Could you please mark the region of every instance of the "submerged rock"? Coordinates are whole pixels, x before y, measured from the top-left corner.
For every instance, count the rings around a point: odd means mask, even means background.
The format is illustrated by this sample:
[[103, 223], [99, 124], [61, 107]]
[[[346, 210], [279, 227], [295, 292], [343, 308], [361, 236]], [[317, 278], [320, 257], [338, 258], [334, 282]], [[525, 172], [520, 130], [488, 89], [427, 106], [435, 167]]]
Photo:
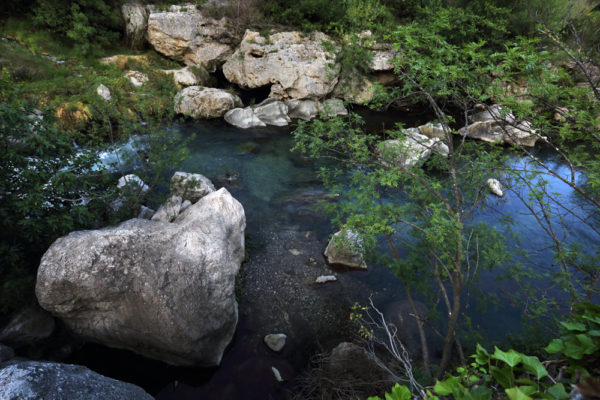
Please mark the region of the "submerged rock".
[[330, 40], [325, 34], [318, 32], [307, 35], [296, 32], [280, 32], [263, 37], [257, 32], [247, 30], [239, 47], [223, 66], [223, 72], [228, 80], [245, 88], [256, 88], [266, 86], [271, 86], [270, 97], [276, 97], [282, 99], [324, 98], [334, 89], [338, 79], [339, 66], [333, 62], [335, 55], [324, 48], [323, 43]]
[[12, 345], [23, 345], [48, 338], [54, 332], [55, 326], [54, 318], [46, 311], [37, 306], [31, 306], [19, 312], [10, 319], [7, 325], [0, 330], [0, 341]]
[[124, 399], [133, 400], [152, 400], [153, 398], [141, 388], [132, 384], [123, 382], [100, 375], [82, 366], [49, 362], [25, 361], [12, 361], [0, 365], [0, 399], [36, 400], [40, 399], [47, 400], [120, 400]]
[[14, 358], [15, 354], [14, 350], [10, 347], [2, 344], [1, 342], [0, 345], [0, 363], [11, 359]]
[[244, 256], [245, 215], [241, 204], [223, 188], [205, 196], [184, 211], [172, 223], [135, 219], [104, 229], [74, 232], [55, 241], [43, 257], [38, 271], [36, 294], [42, 307], [61, 319], [72, 332], [80, 337], [112, 347], [128, 349], [142, 355], [176, 365], [214, 366], [219, 364], [224, 350], [233, 336], [237, 320], [237, 304], [234, 292], [235, 279]]
[[331, 265], [346, 267], [356, 269], [366, 270], [367, 268], [362, 251], [361, 240], [357, 232], [345, 230], [340, 230], [334, 234], [331, 240], [330, 240], [324, 253], [327, 262]]
[[206, 88], [199, 86], [190, 86], [177, 93], [174, 100], [176, 113], [191, 117], [196, 119], [205, 118], [220, 118], [228, 111], [234, 108], [242, 106], [242, 102], [239, 97], [224, 90], [213, 88]]
[[282, 350], [286, 343], [287, 336], [282, 333], [278, 333], [280, 334], [270, 334], [265, 336], [264, 339], [265, 344], [272, 350], [276, 352], [280, 352]]

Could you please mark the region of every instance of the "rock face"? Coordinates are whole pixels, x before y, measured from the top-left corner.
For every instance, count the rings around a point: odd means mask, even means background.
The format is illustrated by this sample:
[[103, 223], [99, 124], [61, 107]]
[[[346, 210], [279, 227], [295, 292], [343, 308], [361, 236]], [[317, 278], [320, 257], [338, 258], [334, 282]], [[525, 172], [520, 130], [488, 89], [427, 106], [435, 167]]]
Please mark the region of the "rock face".
[[470, 138], [477, 139], [488, 142], [494, 142], [511, 144], [520, 146], [533, 147], [538, 140], [543, 139], [531, 126], [530, 121], [517, 121], [512, 113], [508, 112], [496, 104], [483, 111], [476, 114], [471, 117], [472, 124], [459, 130], [459, 134]]
[[145, 5], [141, 4], [141, 2], [128, 2], [122, 5], [121, 10], [125, 25], [125, 39], [128, 46], [133, 49], [142, 49], [145, 41], [145, 36], [148, 24], [148, 11]]
[[166, 11], [152, 10], [148, 18], [147, 39], [155, 50], [172, 59], [183, 62], [187, 65], [199, 65], [212, 72], [232, 54], [232, 47], [234, 40], [226, 18], [218, 20], [206, 16], [194, 5], [177, 6], [173, 5]]
[[198, 86], [190, 86], [177, 93], [174, 100], [175, 106], [175, 112], [187, 116], [197, 119], [202, 118], [220, 118], [228, 111], [233, 108], [240, 107], [242, 103], [239, 97], [224, 90], [212, 88], [205, 88]]
[[325, 250], [324, 255], [328, 263], [332, 265], [345, 267], [349, 268], [366, 270], [367, 268], [362, 252], [360, 251], [361, 243], [360, 239], [357, 233], [352, 231], [340, 230], [334, 234]]
[[54, 318], [46, 311], [37, 306], [24, 309], [14, 316], [0, 332], [0, 341], [12, 345], [22, 345], [47, 338], [54, 332], [55, 324]]
[[22, 361], [15, 362], [13, 361], [0, 365], [0, 399], [39, 400], [118, 400], [124, 399], [133, 400], [151, 400], [154, 398], [137, 386], [102, 376], [82, 366], [48, 362]]
[[403, 140], [398, 139], [386, 140], [379, 143], [378, 151], [380, 160], [385, 164], [391, 166], [396, 166], [408, 168], [422, 165], [434, 152], [447, 157], [449, 150], [445, 143], [438, 138], [430, 138], [424, 135], [420, 134], [418, 128], [411, 128], [403, 130], [406, 136]]
[[228, 80], [245, 88], [256, 88], [271, 85], [270, 97], [285, 99], [323, 98], [333, 90], [338, 80], [339, 66], [333, 62], [334, 58], [333, 54], [324, 49], [323, 42], [330, 40], [325, 34], [316, 32], [306, 37], [298, 32], [284, 32], [272, 34], [267, 38], [263, 37], [257, 32], [247, 30], [239, 47], [223, 66], [223, 72]]
[[288, 107], [288, 117], [296, 119], [301, 119], [307, 121], [309, 121], [319, 115], [319, 102], [312, 100], [288, 100], [285, 102]]
[[164, 203], [150, 219], [154, 221], [168, 222], [172, 222], [180, 213], [182, 207], [183, 199], [179, 196], [173, 195]]
[[113, 347], [126, 349], [176, 365], [214, 366], [219, 364], [224, 350], [232, 338], [237, 321], [237, 304], [234, 293], [235, 279], [244, 256], [245, 215], [242, 205], [223, 188], [207, 195], [181, 213], [171, 223], [136, 219], [129, 220], [117, 226], [96, 230], [74, 232], [57, 240], [43, 256], [38, 272], [36, 294], [42, 307], [62, 319], [68, 328], [81, 337]]

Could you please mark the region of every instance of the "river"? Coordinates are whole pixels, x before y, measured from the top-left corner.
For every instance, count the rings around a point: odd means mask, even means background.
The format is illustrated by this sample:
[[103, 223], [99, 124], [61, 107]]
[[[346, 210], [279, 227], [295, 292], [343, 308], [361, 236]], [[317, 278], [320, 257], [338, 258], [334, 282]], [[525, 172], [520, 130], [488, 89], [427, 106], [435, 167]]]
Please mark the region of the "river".
[[[212, 179], [217, 187], [224, 186], [243, 204], [247, 218], [247, 261], [242, 269], [238, 284], [240, 319], [236, 335], [219, 368], [209, 369], [173, 367], [126, 352], [88, 344], [67, 361], [86, 365], [102, 374], [138, 384], [159, 399], [253, 399], [284, 398], [293, 381], [308, 364], [309, 357], [321, 349], [327, 350], [341, 341], [354, 339], [357, 328], [348, 322], [349, 309], [356, 300], [363, 303], [372, 295], [380, 307], [403, 300], [400, 282], [382, 265], [369, 265], [369, 272], [333, 271], [325, 264], [322, 255], [328, 236], [336, 230], [316, 208], [317, 201], [329, 198], [317, 177], [318, 164], [289, 151], [293, 144], [289, 127], [242, 130], [230, 126], [220, 120], [184, 122], [173, 127], [184, 136], [195, 135], [189, 146], [189, 156], [177, 170], [200, 173]], [[523, 266], [539, 273], [556, 269], [549, 239], [515, 192], [508, 191], [502, 199], [489, 194], [484, 206], [476, 213], [475, 219], [498, 227], [507, 215], [516, 221], [511, 227], [520, 237], [520, 242], [507, 236], [506, 243], [511, 251], [526, 250], [528, 254], [517, 259]], [[495, 294], [501, 299], [500, 308], [480, 310], [475, 290], [467, 299], [467, 310], [474, 328], [489, 342], [501, 342], [507, 334], [519, 331], [523, 305], [502, 301], [504, 295], [515, 291], [517, 287], [511, 280], [496, 281], [502, 270], [483, 274], [477, 286], [479, 291]], [[596, 243], [596, 236], [574, 217], [555, 210], [554, 222], [562, 221], [568, 229], [560, 232], [566, 241], [578, 241], [590, 247]], [[551, 190], [562, 194], [562, 203], [566, 208], [581, 207], [580, 200], [567, 185], [556, 179], [549, 179]], [[264, 334], [282, 332], [288, 334], [288, 344], [281, 354], [270, 352], [261, 341]], [[376, 128], [389, 127], [396, 121], [411, 123], [426, 122], [421, 119], [367, 114], [367, 123]], [[335, 273], [339, 281], [320, 285], [313, 284], [316, 275]], [[272, 371], [274, 365], [286, 380], [283, 384], [275, 382]], [[550, 151], [540, 150], [536, 155], [547, 161], [553, 161]], [[514, 155], [514, 166], [523, 165], [525, 159]], [[560, 296], [559, 292], [548, 287], [548, 296]], [[557, 163], [558, 170], [564, 173], [566, 167]], [[541, 289], [549, 282], [536, 282]]]

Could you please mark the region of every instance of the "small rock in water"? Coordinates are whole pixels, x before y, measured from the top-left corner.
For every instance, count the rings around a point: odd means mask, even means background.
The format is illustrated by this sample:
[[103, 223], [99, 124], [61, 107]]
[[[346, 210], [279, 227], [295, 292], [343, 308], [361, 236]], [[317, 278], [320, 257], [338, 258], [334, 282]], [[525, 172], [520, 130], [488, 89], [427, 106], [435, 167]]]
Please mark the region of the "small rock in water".
[[284, 381], [278, 369], [274, 367], [271, 367], [273, 374], [277, 382], [282, 382]]
[[317, 277], [315, 281], [315, 283], [323, 283], [337, 281], [337, 278], [333, 275], [322, 275], [318, 277]]
[[265, 336], [264, 339], [265, 344], [272, 350], [276, 352], [278, 352], [282, 350], [286, 343], [287, 336], [286, 335], [282, 333], [277, 333], [279, 334], [270, 334]]
[[15, 354], [13, 349], [0, 343], [0, 363], [11, 359], [14, 358]]
[[289, 251], [292, 255], [297, 256], [301, 254], [301, 251], [300, 251], [296, 249], [290, 249]]
[[496, 179], [491, 178], [487, 180], [488, 187], [489, 187], [491, 192], [497, 196], [502, 198], [504, 194], [503, 191], [501, 183]]

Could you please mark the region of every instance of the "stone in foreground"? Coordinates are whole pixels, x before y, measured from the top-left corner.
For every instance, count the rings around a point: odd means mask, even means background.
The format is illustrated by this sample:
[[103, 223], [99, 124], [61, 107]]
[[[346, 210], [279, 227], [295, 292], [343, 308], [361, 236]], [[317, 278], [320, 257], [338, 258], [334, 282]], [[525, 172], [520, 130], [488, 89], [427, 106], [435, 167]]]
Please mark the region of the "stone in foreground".
[[12, 361], [0, 365], [0, 399], [13, 400], [100, 400], [153, 400], [151, 396], [138, 386], [109, 378], [96, 373], [83, 366], [48, 362], [26, 361]]
[[340, 230], [334, 234], [332, 238], [329, 242], [324, 254], [328, 264], [338, 266], [356, 269], [366, 270], [367, 268], [361, 249], [361, 240], [356, 232], [345, 230]]
[[173, 222], [166, 222], [132, 219], [117, 226], [104, 229], [74, 232], [57, 240], [43, 256], [37, 277], [36, 294], [42, 307], [63, 320], [66, 326], [76, 335], [111, 347], [129, 349], [139, 354], [175, 365], [190, 366], [214, 366], [220, 363], [223, 352], [233, 336], [237, 322], [238, 310], [234, 291], [235, 279], [244, 256], [245, 215], [242, 205], [223, 188], [207, 195], [177, 216]]

